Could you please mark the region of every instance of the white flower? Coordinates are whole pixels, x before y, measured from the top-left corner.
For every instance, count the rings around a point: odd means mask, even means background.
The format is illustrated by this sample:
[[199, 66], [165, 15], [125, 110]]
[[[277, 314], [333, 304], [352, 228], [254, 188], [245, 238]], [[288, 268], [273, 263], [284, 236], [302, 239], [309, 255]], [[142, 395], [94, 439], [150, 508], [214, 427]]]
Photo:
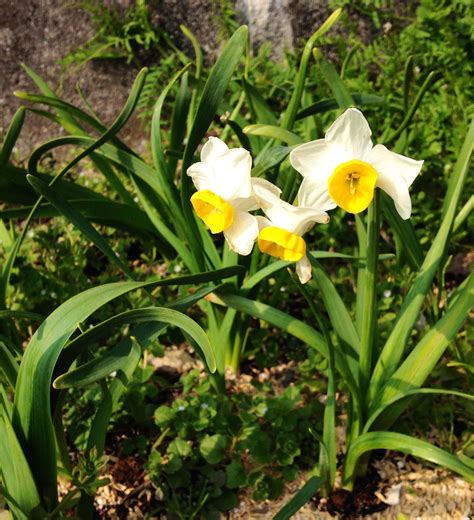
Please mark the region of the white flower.
[[225, 143], [216, 137], [210, 137], [203, 147], [201, 153], [201, 161], [192, 165], [187, 171], [198, 191], [191, 198], [191, 202], [198, 216], [203, 220], [213, 233], [223, 232], [230, 249], [242, 255], [248, 255], [251, 251], [259, 231], [256, 217], [247, 213], [259, 207], [253, 193], [253, 187], [256, 183], [262, 186], [271, 184], [262, 179], [251, 179], [251, 172], [252, 161], [250, 153], [242, 148], [229, 149]]
[[263, 185], [257, 184], [254, 188], [255, 194], [266, 217], [257, 217], [260, 231], [258, 237], [258, 244], [260, 251], [283, 260], [296, 261], [296, 270], [302, 284], [309, 281], [312, 275], [311, 265], [306, 253], [306, 243], [301, 235], [310, 230], [316, 222], [327, 223], [330, 219], [325, 212], [316, 208], [300, 206], [294, 206], [280, 199], [279, 194], [280, 190], [272, 185], [274, 189], [270, 188], [267, 184]]
[[373, 198], [375, 187], [381, 188], [394, 200], [397, 211], [404, 220], [411, 216], [411, 201], [408, 189], [420, 171], [423, 163], [390, 151], [384, 146], [379, 144], [374, 147], [371, 138], [371, 131], [363, 114], [355, 108], [350, 108], [335, 121], [326, 133], [325, 138], [307, 143], [297, 147], [290, 154], [290, 163], [304, 177], [298, 196], [300, 204], [328, 210], [338, 206], [351, 213], [359, 213], [368, 207]]

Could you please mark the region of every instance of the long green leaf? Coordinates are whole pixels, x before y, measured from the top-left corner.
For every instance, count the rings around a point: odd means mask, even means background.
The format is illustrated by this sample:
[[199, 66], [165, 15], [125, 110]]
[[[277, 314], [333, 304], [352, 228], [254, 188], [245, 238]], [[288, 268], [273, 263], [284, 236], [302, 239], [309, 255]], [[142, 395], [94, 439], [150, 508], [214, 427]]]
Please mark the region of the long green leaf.
[[[67, 370], [71, 363], [83, 350], [102, 337], [114, 331], [119, 327], [125, 324], [140, 323], [147, 320], [141, 309], [133, 309], [116, 315], [88, 329], [68, 343], [61, 353], [58, 364], [63, 370]], [[169, 305], [170, 308], [183, 312], [188, 308], [215, 290], [217, 286], [212, 285], [199, 289], [190, 295], [179, 299]], [[156, 333], [158, 333], [160, 327], [156, 327]], [[163, 330], [167, 327], [163, 324], [162, 328]], [[143, 338], [139, 339], [143, 344]]]
[[169, 92], [179, 78], [185, 73], [189, 66], [186, 66], [175, 75], [158, 98], [154, 107], [151, 125], [151, 147], [153, 160], [156, 171], [158, 173], [163, 192], [168, 205], [174, 217], [182, 228], [183, 224], [182, 212], [179, 209], [179, 195], [174, 182], [174, 171], [168, 170], [168, 165], [166, 162], [163, 151], [161, 137], [161, 113], [164, 102]]
[[340, 16], [342, 9], [338, 8], [332, 13], [315, 33], [308, 40], [304, 48], [295, 82], [295, 87], [289, 103], [282, 120], [282, 128], [289, 130], [292, 130], [301, 102], [303, 91], [312, 50], [317, 40], [330, 29]]
[[136, 190], [140, 200], [150, 220], [158, 232], [176, 252], [186, 267], [191, 272], [195, 272], [199, 271], [199, 266], [193, 253], [189, 248], [187, 244], [180, 239], [166, 224], [163, 220], [161, 215], [157, 209], [157, 205], [153, 203], [156, 199], [156, 195], [150, 187], [146, 185], [138, 179], [133, 181]]
[[24, 122], [25, 116], [25, 111], [24, 107], [20, 107], [15, 113], [10, 124], [8, 129], [2, 146], [0, 152], [0, 174], [4, 173], [3, 172], [3, 166], [8, 162], [13, 149], [21, 131]]
[[[333, 284], [319, 263], [315, 260], [313, 256], [309, 255], [310, 262], [312, 263], [315, 282], [319, 289], [323, 298], [324, 303], [334, 329], [340, 340], [352, 350], [352, 355], [347, 359], [355, 361], [358, 352], [360, 352], [360, 339], [349, 313], [343, 301], [339, 295]], [[354, 366], [351, 366], [351, 370], [355, 370]]]
[[235, 295], [219, 293], [220, 294], [211, 294], [208, 299], [214, 303], [227, 306], [254, 316], [282, 329], [319, 351], [325, 357], [327, 357], [327, 346], [323, 337], [315, 329], [303, 322], [281, 311], [262, 303]]
[[5, 488], [10, 496], [15, 499], [15, 504], [9, 503], [15, 519], [22, 520], [27, 520], [32, 518], [31, 514], [33, 510], [40, 506], [40, 497], [30, 468], [27, 460], [13, 428], [7, 415], [0, 410], [0, 470]]
[[[433, 388], [416, 388], [414, 389], [405, 391], [396, 395], [391, 399], [386, 401], [371, 414], [364, 426], [364, 432], [368, 432], [379, 417], [387, 408], [401, 400], [418, 395], [429, 394], [433, 394], [450, 395], [470, 400], [474, 400], [474, 396], [469, 394], [453, 390], [449, 390]], [[397, 415], [400, 411], [400, 410], [397, 411]], [[389, 418], [393, 420], [393, 417]]]
[[[171, 131], [169, 148], [173, 150], [179, 150], [183, 147], [183, 142], [185, 138], [187, 129], [187, 117], [189, 112], [191, 100], [191, 92], [188, 79], [189, 74], [187, 71], [182, 77], [178, 93], [174, 102], [171, 123]], [[171, 173], [174, 174], [176, 170], [178, 159], [177, 157], [170, 156], [168, 159], [168, 168]]]
[[53, 381], [53, 387], [57, 389], [80, 388], [94, 383], [108, 376], [114, 372], [124, 369], [129, 364], [129, 357], [135, 358], [137, 354], [140, 359], [142, 351], [140, 346], [136, 343], [131, 342], [129, 343], [120, 343], [113, 348], [109, 350], [103, 355], [88, 362], [60, 376]]
[[277, 145], [275, 146], [267, 147], [262, 150], [255, 159], [254, 164], [252, 171], [252, 176], [256, 177], [261, 176], [267, 171], [272, 168], [279, 165], [288, 155], [291, 151], [291, 147]]
[[[341, 107], [336, 98], [326, 98], [310, 105], [298, 112], [296, 120], [302, 119], [317, 114], [322, 113], [339, 108]], [[378, 104], [382, 104], [386, 101], [382, 97], [371, 94], [365, 94], [351, 93], [350, 96], [356, 106], [361, 106]]]
[[[263, 303], [239, 296], [235, 295], [220, 293], [219, 294], [213, 293], [207, 299], [211, 302], [227, 306], [263, 320], [272, 325], [287, 332], [316, 350], [327, 359], [328, 357], [328, 347], [323, 336], [312, 327], [288, 314]], [[345, 357], [336, 352], [336, 367], [341, 374], [354, 395], [358, 396], [357, 386], [354, 378], [348, 367]]]
[[[58, 187], [54, 191], [62, 196], [62, 200], [67, 200], [70, 207], [77, 212], [83, 215], [85, 219], [103, 225], [127, 231], [144, 236], [149, 236], [150, 232], [156, 236], [156, 230], [147, 215], [142, 211], [133, 206], [113, 201], [101, 200], [70, 200]], [[22, 219], [28, 216], [32, 208], [30, 205], [25, 207], [10, 209], [0, 211], [0, 218], [5, 219]], [[62, 213], [51, 204], [45, 203], [40, 205], [36, 212], [36, 217], [46, 218], [56, 217]]]
[[19, 365], [18, 364], [7, 345], [2, 341], [0, 341], [0, 371], [4, 376], [6, 380], [10, 385], [11, 389], [15, 388], [17, 378], [19, 369]]
[[435, 84], [440, 75], [439, 71], [431, 71], [427, 76], [425, 80], [419, 90], [417, 94], [413, 103], [407, 112], [400, 126], [385, 139], [386, 142], [395, 141], [401, 134], [409, 125], [413, 118], [427, 90]]
[[257, 89], [245, 80], [243, 80], [243, 87], [250, 110], [254, 121], [264, 124], [274, 126], [278, 126], [278, 121], [276, 117], [266, 101], [261, 95]]
[[[43, 79], [43, 78], [32, 69], [23, 63], [22, 67], [28, 75], [34, 82], [43, 94], [48, 97], [58, 99], [55, 93]], [[66, 128], [68, 127], [74, 129], [81, 128], [80, 126], [71, 114], [69, 110], [62, 109], [57, 112], [61, 120], [61, 124]]]
[[474, 307], [474, 274], [473, 272], [443, 317], [429, 330], [387, 382], [379, 393], [374, 397], [373, 408], [375, 409], [403, 395], [407, 392], [423, 384], [466, 319], [470, 310]]
[[398, 237], [397, 248], [399, 243], [402, 246], [401, 249], [406, 252], [407, 258], [413, 269], [418, 270], [422, 265], [424, 257], [423, 251], [414, 230], [412, 222], [409, 220], [403, 220], [396, 209], [393, 201], [386, 193], [380, 192], [383, 213], [385, 218], [388, 222], [396, 237]]
[[283, 129], [278, 126], [267, 125], [263, 124], [255, 124], [244, 127], [243, 132], [247, 135], [254, 135], [263, 136], [282, 141], [290, 145], [297, 145], [303, 142], [299, 136], [288, 130]]
[[324, 477], [312, 476], [305, 484], [292, 498], [273, 518], [273, 520], [288, 520], [302, 508], [317, 492], [320, 487], [325, 483]]
[[344, 486], [349, 486], [351, 481], [350, 477], [354, 474], [357, 462], [363, 454], [374, 450], [383, 449], [398, 451], [418, 457], [446, 468], [459, 474], [465, 478], [469, 482], [474, 483], [474, 472], [472, 468], [463, 462], [457, 457], [429, 443], [404, 434], [392, 432], [370, 432], [362, 435], [355, 440], [351, 445], [346, 458], [343, 483]]
[[[102, 144], [96, 153], [114, 162], [145, 182], [164, 200], [164, 193], [161, 185], [156, 176], [156, 171], [139, 158], [132, 154], [111, 144]], [[96, 142], [93, 138], [85, 136], [66, 136], [64, 137], [54, 138], [35, 149], [29, 158], [28, 167], [29, 173], [37, 176], [37, 166], [43, 155], [48, 152], [58, 147], [69, 145], [74, 145], [86, 147], [86, 150], [90, 150]]]
[[316, 57], [321, 73], [329, 85], [340, 108], [342, 109], [346, 109], [356, 104], [344, 83], [341, 79], [335, 67], [324, 58], [320, 52], [316, 52]]
[[64, 199], [55, 187], [51, 187], [36, 177], [28, 175], [27, 178], [31, 185], [43, 196], [64, 216], [79, 230], [101, 250], [107, 258], [127, 275], [130, 279], [134, 279], [134, 275], [127, 265], [117, 256], [110, 245], [99, 233], [85, 217]]
[[[0, 201], [5, 202], [12, 203], [16, 205], [23, 204], [34, 204], [37, 200], [37, 194], [26, 179], [27, 171], [21, 168], [17, 168], [7, 165], [4, 170], [5, 175], [0, 176]], [[61, 189], [64, 194], [70, 199], [95, 200], [99, 200], [108, 201], [106, 197], [88, 188], [79, 185], [71, 181], [62, 179], [56, 183]], [[38, 173], [37, 176], [49, 184], [55, 178], [49, 175]]]
[[223, 278], [228, 274], [234, 275], [240, 269], [230, 268], [217, 273], [204, 273], [197, 275], [147, 282], [128, 282], [114, 283], [90, 289], [70, 299], [53, 312], [42, 324], [31, 339], [20, 366], [15, 395], [14, 416], [14, 426], [20, 437], [36, 480], [41, 490], [41, 495], [45, 497], [52, 506], [57, 502], [57, 493], [54, 436], [49, 402], [50, 398], [49, 391], [54, 367], [61, 351], [78, 324], [83, 321], [102, 305], [132, 290], [145, 287], [191, 283], [191, 284]]
[[[62, 389], [72, 387], [79, 387], [89, 385], [109, 375], [113, 372], [123, 369], [127, 361], [124, 359], [131, 354], [133, 355], [132, 350], [136, 348], [136, 344], [132, 343], [132, 348], [124, 348], [119, 345], [108, 351], [103, 355], [57, 378], [54, 382], [53, 386], [58, 389]], [[208, 339], [204, 332], [192, 319], [178, 311], [170, 309], [157, 307], [155, 308], [146, 308], [137, 310], [133, 319], [135, 323], [140, 321], [149, 322], [154, 321], [179, 327], [181, 329], [192, 337], [204, 354], [206, 363], [210, 372], [214, 372], [216, 368], [216, 360]]]
[[[183, 171], [185, 172], [190, 165], [195, 151], [198, 145], [205, 134], [218, 108], [218, 106], [226, 91], [235, 69], [244, 53], [246, 43], [248, 36], [248, 30], [246, 26], [242, 26], [235, 32], [226, 44], [211, 71], [208, 79], [205, 85], [188, 140], [183, 159]], [[191, 194], [189, 183], [183, 182], [183, 188], [182, 199], [187, 202]], [[184, 180], [186, 176], [182, 176]]]
[[439, 230], [434, 240], [398, 315], [397, 321], [382, 351], [374, 371], [370, 387], [370, 398], [373, 399], [378, 393], [383, 383], [391, 376], [398, 366], [404, 352], [407, 342], [429, 289], [432, 281], [437, 272], [446, 250], [456, 213], [456, 208], [460, 198], [467, 175], [474, 139], [474, 122], [472, 122], [453, 172], [455, 182], [451, 183], [453, 187], [446, 202], [446, 211]]

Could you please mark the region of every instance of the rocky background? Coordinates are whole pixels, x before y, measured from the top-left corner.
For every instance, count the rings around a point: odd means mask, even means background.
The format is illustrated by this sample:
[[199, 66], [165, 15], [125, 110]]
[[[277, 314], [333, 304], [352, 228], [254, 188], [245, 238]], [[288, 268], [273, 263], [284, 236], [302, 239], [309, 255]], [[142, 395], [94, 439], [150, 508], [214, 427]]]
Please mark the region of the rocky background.
[[[73, 103], [81, 103], [75, 87], [78, 82], [100, 116], [107, 122], [111, 122], [122, 107], [138, 68], [116, 59], [91, 61], [71, 74], [60, 65], [60, 60], [83, 44], [94, 35], [94, 28], [89, 15], [69, 0], [0, 0], [0, 136], [5, 132], [15, 111], [20, 104], [13, 92], [19, 90], [35, 92], [36, 88], [20, 66], [23, 62], [38, 73], [65, 99]], [[220, 10], [226, 5], [236, 8], [239, 23], [248, 23], [253, 44], [256, 48], [265, 40], [272, 41], [274, 57], [278, 59], [286, 47], [291, 47], [311, 34], [331, 12], [326, 0], [148, 0], [153, 23], [165, 29], [179, 47], [186, 52], [192, 52], [188, 42], [179, 29], [182, 23], [191, 29], [200, 41], [209, 62], [213, 61], [222, 42], [219, 27]], [[32, 147], [58, 134], [59, 130], [56, 126], [29, 112], [27, 121], [18, 146], [17, 159], [22, 160], [31, 152]], [[133, 144], [144, 137], [144, 131], [136, 121], [126, 129]], [[132, 4], [134, 0], [104, 0], [104, 4], [114, 6], [124, 11]], [[370, 38], [370, 27], [365, 21], [359, 20], [361, 33]]]

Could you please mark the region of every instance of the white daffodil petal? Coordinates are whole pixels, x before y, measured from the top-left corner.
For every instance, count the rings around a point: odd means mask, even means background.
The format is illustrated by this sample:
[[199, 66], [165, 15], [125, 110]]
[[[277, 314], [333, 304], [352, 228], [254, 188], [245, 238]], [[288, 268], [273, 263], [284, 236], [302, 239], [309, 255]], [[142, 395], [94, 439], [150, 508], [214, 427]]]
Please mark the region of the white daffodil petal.
[[410, 187], [420, 172], [424, 161], [418, 161], [397, 153], [389, 151], [384, 145], [378, 144], [371, 151], [368, 157], [368, 162], [373, 165], [376, 170], [380, 173], [384, 171], [394, 177], [402, 177], [407, 187]]
[[259, 230], [260, 231], [265, 228], [271, 226], [272, 226], [272, 224], [268, 218], [261, 216], [256, 216], [257, 221]]
[[242, 148], [235, 148], [229, 150], [211, 162], [215, 172], [215, 192], [226, 200], [230, 200], [238, 198], [246, 198], [250, 196], [252, 190], [250, 181], [252, 160], [249, 152]]
[[322, 184], [317, 180], [310, 177], [305, 177], [300, 186], [297, 197], [299, 206], [310, 207], [320, 209], [322, 212], [334, 209], [337, 205], [330, 196], [327, 181], [323, 184]]
[[280, 189], [270, 182], [264, 179], [256, 178], [252, 178], [251, 182], [254, 195], [261, 208], [270, 207], [281, 202], [280, 197], [281, 193]]
[[329, 177], [340, 162], [351, 158], [342, 148], [328, 143], [325, 139], [308, 142], [293, 149], [289, 156], [291, 165], [304, 177], [310, 177], [322, 185], [326, 185]]
[[208, 141], [204, 144], [201, 150], [201, 161], [205, 162], [209, 162], [214, 160], [229, 150], [228, 146], [221, 140], [216, 137], [210, 137]]
[[328, 215], [324, 212], [318, 209], [298, 206], [294, 206], [281, 200], [280, 203], [267, 208], [263, 208], [265, 214], [274, 226], [284, 229], [290, 232], [301, 236], [312, 227], [313, 223], [327, 223], [329, 219]]
[[406, 220], [410, 218], [412, 206], [408, 187], [411, 185], [421, 169], [423, 161], [417, 161], [399, 154], [389, 151], [384, 145], [376, 145], [370, 153], [368, 159], [378, 174], [376, 185], [386, 192], [394, 201], [396, 208], [402, 219]]
[[195, 186], [197, 190], [209, 190], [214, 191], [214, 178], [215, 176], [213, 167], [209, 164], [203, 162], [199, 162], [192, 165], [188, 168], [187, 173], [192, 179]]
[[235, 211], [233, 224], [224, 231], [224, 235], [231, 250], [232, 250], [241, 255], [248, 255], [252, 250], [255, 241], [258, 235], [259, 229], [256, 217], [245, 212], [239, 211]]
[[296, 271], [300, 281], [303, 284], [307, 283], [311, 279], [312, 275], [312, 267], [310, 262], [306, 254], [303, 258], [296, 263]]
[[260, 205], [256, 198], [255, 198], [253, 194], [249, 197], [245, 198], [232, 199], [232, 204], [236, 210], [242, 211], [246, 211], [246, 212], [255, 210], [260, 208]]
[[328, 144], [332, 144], [345, 150], [350, 155], [349, 159], [340, 159], [339, 163], [345, 162], [346, 160], [355, 159], [365, 160], [365, 158], [372, 148], [371, 131], [367, 121], [363, 115], [358, 109], [350, 108], [343, 113], [331, 126], [325, 134], [325, 139]]

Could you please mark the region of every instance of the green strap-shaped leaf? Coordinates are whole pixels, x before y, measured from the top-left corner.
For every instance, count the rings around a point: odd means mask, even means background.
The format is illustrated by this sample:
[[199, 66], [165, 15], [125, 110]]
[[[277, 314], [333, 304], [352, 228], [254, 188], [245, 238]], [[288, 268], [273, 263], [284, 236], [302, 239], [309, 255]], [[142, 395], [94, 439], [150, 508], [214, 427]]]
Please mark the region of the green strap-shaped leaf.
[[325, 59], [319, 51], [315, 53], [319, 68], [324, 78], [330, 87], [340, 109], [346, 109], [355, 105], [355, 101], [352, 97], [344, 83], [340, 77], [334, 66]]
[[[407, 390], [395, 396], [390, 400], [387, 401], [372, 413], [364, 426], [364, 433], [370, 431], [371, 427], [385, 410], [392, 405], [408, 397], [412, 397], [417, 395], [430, 394], [450, 395], [470, 400], [474, 400], [474, 396], [469, 394], [453, 390], [449, 390], [432, 388], [416, 388], [411, 390]], [[393, 416], [388, 419], [393, 420]], [[397, 416], [400, 412], [398, 409]]]
[[396, 370], [404, 353], [408, 339], [415, 324], [433, 279], [437, 272], [446, 249], [456, 213], [456, 209], [467, 175], [474, 139], [474, 122], [472, 122], [467, 136], [454, 169], [453, 174], [456, 181], [449, 193], [445, 203], [447, 208], [439, 230], [433, 242], [398, 315], [398, 319], [383, 348], [373, 374], [370, 387], [370, 397], [371, 401], [378, 394], [382, 385]]
[[[398, 242], [402, 246], [401, 248], [406, 254], [408, 261], [414, 270], [419, 270], [423, 262], [424, 254], [414, 230], [412, 222], [409, 220], [403, 220], [396, 209], [393, 201], [385, 192], [380, 192], [382, 209], [385, 218], [388, 222], [396, 237], [398, 237], [397, 248], [398, 249]], [[397, 255], [399, 252], [397, 249]]]
[[[415, 387], [420, 387], [425, 381], [468, 316], [469, 311], [474, 307], [474, 273], [472, 273], [450, 306], [445, 314], [424, 336], [401, 365], [374, 398], [372, 411], [388, 403], [410, 391]], [[395, 420], [392, 416], [386, 420]], [[397, 414], [401, 413], [397, 409]]]
[[[54, 382], [53, 386], [58, 389], [63, 389], [71, 387], [82, 387], [93, 383], [115, 372], [123, 369], [128, 362], [127, 357], [134, 356], [133, 350], [137, 349], [137, 344], [133, 342], [129, 345], [118, 345], [108, 351], [103, 355], [57, 378]], [[144, 321], [149, 322], [154, 321], [178, 327], [191, 336], [204, 354], [204, 359], [210, 372], [214, 372], [216, 368], [216, 360], [208, 339], [202, 328], [186, 315], [176, 310], [156, 307], [136, 310], [133, 322]]]
[[109, 350], [103, 355], [88, 362], [56, 378], [53, 383], [53, 387], [59, 390], [71, 388], [78, 388], [87, 386], [103, 379], [113, 373], [123, 369], [129, 364], [129, 358], [141, 357], [142, 349], [138, 344], [132, 341], [129, 343], [120, 343], [113, 348]]
[[10, 502], [9, 504], [15, 519], [22, 520], [28, 520], [32, 518], [31, 512], [40, 505], [40, 497], [30, 468], [27, 460], [13, 428], [7, 415], [0, 408], [0, 472], [2, 476], [3, 483], [8, 494], [14, 499], [15, 503]]
[[[317, 114], [340, 108], [340, 105], [336, 98], [326, 98], [310, 105], [298, 112], [296, 119], [298, 120]], [[349, 93], [350, 96], [356, 106], [375, 105], [382, 104], [386, 101], [382, 97], [371, 94]]]
[[474, 483], [474, 472], [472, 468], [457, 457], [427, 442], [404, 434], [392, 432], [370, 432], [362, 435], [355, 440], [351, 445], [346, 458], [344, 471], [343, 486], [349, 486], [358, 461], [363, 454], [374, 450], [383, 449], [397, 451], [415, 456], [441, 466], [457, 473], [464, 477], [469, 483]]
[[247, 101], [254, 121], [273, 126], [278, 126], [278, 121], [266, 101], [256, 88], [245, 80], [242, 81], [242, 82]]
[[[186, 228], [182, 213], [180, 210], [180, 205], [179, 194], [174, 182], [174, 170], [169, 169], [163, 151], [161, 137], [161, 113], [164, 102], [169, 92], [176, 82], [187, 71], [188, 65], [174, 76], [158, 98], [154, 107], [151, 125], [151, 147], [153, 162], [161, 184], [165, 199], [174, 217], [177, 221], [178, 229], [182, 231]], [[178, 137], [174, 136], [175, 140]]]
[[[60, 189], [55, 189], [56, 193], [63, 195], [63, 200], [68, 200], [68, 204], [79, 213], [83, 215], [85, 219], [95, 223], [127, 231], [143, 236], [149, 236], [150, 233], [157, 235], [157, 231], [146, 214], [135, 206], [131, 206], [119, 202], [102, 200], [69, 200]], [[0, 218], [7, 219], [22, 219], [28, 216], [32, 208], [30, 205], [22, 208], [17, 208], [0, 211]], [[56, 217], [62, 214], [59, 210], [55, 208], [52, 204], [45, 203], [40, 205], [35, 214], [39, 218], [49, 218]]]
[[156, 194], [153, 190], [138, 179], [132, 179], [140, 200], [150, 220], [158, 232], [164, 239], [176, 252], [186, 267], [191, 272], [195, 272], [200, 271], [195, 256], [186, 243], [171, 230], [164, 221], [162, 217], [163, 213], [158, 211], [156, 201]]
[[[44, 80], [32, 69], [26, 65], [22, 63], [22, 67], [28, 75], [34, 82], [45, 97], [46, 96], [52, 98], [58, 98], [54, 92]], [[65, 128], [69, 125], [69, 128], [81, 128], [73, 117], [68, 110], [62, 109], [58, 111], [58, 115], [61, 119], [61, 123]]]
[[2, 341], [0, 341], [0, 372], [2, 373], [12, 389], [16, 388], [15, 387], [19, 369], [19, 366], [7, 345]]
[[0, 151], [0, 174], [3, 174], [3, 169], [4, 165], [8, 162], [12, 151], [21, 131], [24, 122], [25, 116], [25, 107], [20, 107], [15, 113], [10, 124]]
[[[183, 159], [183, 171], [184, 173], [191, 164], [194, 153], [198, 145], [205, 134], [216, 113], [220, 102], [226, 91], [236, 67], [244, 53], [245, 48], [248, 36], [248, 30], [246, 26], [242, 26], [231, 37], [224, 47], [217, 61], [213, 67], [204, 88], [202, 95], [188, 140]], [[188, 202], [191, 194], [189, 181], [184, 174], [183, 177], [182, 201]]]
[[[6, 202], [16, 204], [34, 204], [38, 198], [36, 193], [26, 179], [27, 171], [21, 168], [17, 168], [7, 165], [5, 169], [6, 174], [0, 177], [0, 200]], [[62, 192], [66, 194], [69, 199], [96, 200], [108, 200], [108, 198], [90, 189], [71, 181], [62, 179], [57, 181], [56, 185], [61, 187]], [[50, 184], [54, 177], [38, 172], [37, 177], [41, 178], [46, 183]]]
[[338, 8], [332, 13], [315, 33], [308, 40], [304, 48], [295, 82], [295, 87], [289, 103], [282, 120], [282, 126], [284, 129], [291, 130], [296, 119], [296, 115], [300, 107], [305, 82], [310, 59], [313, 48], [317, 40], [330, 29], [340, 16], [342, 9]]
[[434, 85], [439, 78], [440, 74], [439, 71], [433, 71], [428, 74], [418, 92], [412, 104], [409, 109], [406, 113], [405, 117], [399, 127], [388, 136], [385, 138], [385, 142], [390, 142], [395, 141], [410, 124], [424, 96], [428, 89]]
[[[119, 327], [126, 324], [140, 323], [148, 319], [141, 309], [133, 309], [116, 315], [88, 329], [68, 343], [63, 350], [58, 361], [57, 365], [64, 370], [67, 370], [75, 358], [86, 348], [105, 335], [115, 330]], [[216, 286], [212, 284], [211, 285], [200, 289], [188, 296], [179, 299], [168, 306], [171, 308], [183, 312], [188, 308], [215, 290]]]
[[[263, 320], [272, 325], [287, 332], [316, 350], [328, 360], [328, 347], [325, 340], [320, 333], [312, 327], [288, 314], [263, 303], [248, 299], [240, 296], [221, 293], [217, 294], [213, 293], [208, 298], [211, 302], [227, 306]], [[358, 397], [358, 391], [356, 382], [347, 364], [346, 358], [338, 352], [336, 352], [336, 368], [341, 374], [354, 396]]]
[[263, 124], [255, 124], [247, 126], [243, 129], [244, 134], [249, 135], [265, 136], [266, 137], [282, 141], [290, 145], [297, 145], [302, 143], [303, 141], [299, 136], [288, 130], [286, 130], [278, 126], [275, 126]]
[[273, 518], [273, 520], [288, 520], [302, 508], [317, 492], [320, 487], [325, 483], [324, 477], [312, 476], [305, 484], [292, 498]]
[[290, 153], [292, 148], [284, 146], [277, 145], [275, 146], [265, 147], [258, 155], [255, 160], [254, 165], [252, 171], [252, 176], [257, 177], [261, 176], [267, 171], [274, 167], [279, 165]]
[[57, 491], [54, 434], [50, 409], [50, 389], [52, 373], [60, 352], [77, 326], [96, 310], [106, 303], [132, 290], [146, 287], [187, 283], [193, 284], [223, 278], [228, 274], [233, 275], [240, 269], [230, 268], [217, 273], [208, 273], [171, 279], [147, 282], [127, 282], [115, 283], [93, 288], [73, 297], [58, 308], [43, 322], [30, 341], [21, 364], [16, 387], [13, 422], [16, 431], [20, 438], [42, 496], [53, 506], [57, 501]]
[[345, 305], [331, 281], [319, 263], [314, 258], [311, 254], [308, 257], [313, 266], [314, 280], [320, 291], [327, 311], [334, 329], [336, 333], [346, 348], [348, 362], [354, 377], [357, 373], [357, 369], [356, 365], [357, 355], [360, 351], [360, 339], [349, 313]]
[[[191, 100], [191, 92], [188, 79], [189, 74], [187, 70], [181, 78], [180, 86], [173, 107], [171, 122], [171, 131], [169, 148], [175, 150], [181, 150], [186, 135], [187, 127], [187, 117], [189, 112]], [[168, 156], [168, 168], [170, 173], [174, 176], [178, 161], [178, 157]], [[179, 201], [177, 190], [176, 192], [176, 200]]]
[[43, 196], [65, 217], [106, 255], [109, 260], [125, 273], [130, 279], [134, 279], [134, 275], [129, 268], [115, 253], [110, 245], [98, 232], [86, 218], [70, 204], [65, 200], [54, 186], [49, 186], [38, 178], [28, 174], [27, 178], [31, 185]]

